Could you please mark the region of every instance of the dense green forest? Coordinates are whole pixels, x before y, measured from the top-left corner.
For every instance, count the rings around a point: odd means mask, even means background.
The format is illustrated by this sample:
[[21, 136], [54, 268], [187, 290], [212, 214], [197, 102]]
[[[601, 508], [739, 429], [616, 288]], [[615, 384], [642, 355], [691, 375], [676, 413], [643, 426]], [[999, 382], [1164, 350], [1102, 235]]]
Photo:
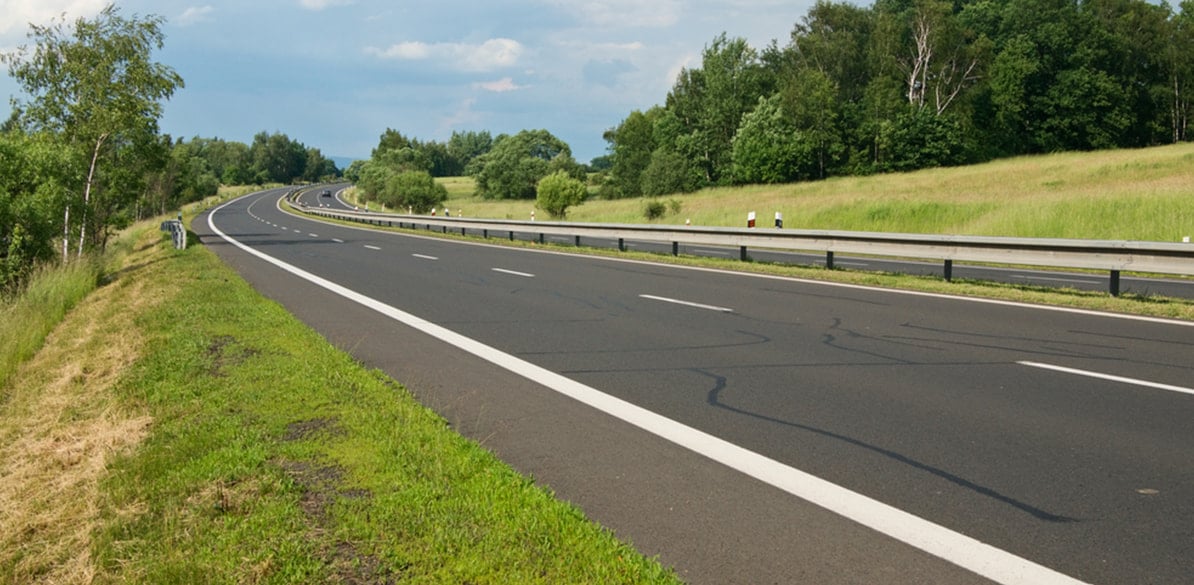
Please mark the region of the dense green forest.
[[[973, 163], [1023, 154], [1149, 146], [1189, 140], [1190, 88], [1194, 78], [1194, 1], [1186, 0], [1177, 7], [1137, 0], [879, 0], [868, 6], [821, 0], [794, 27], [788, 41], [759, 48], [724, 33], [705, 46], [700, 66], [682, 70], [661, 105], [632, 113], [605, 133], [609, 154], [592, 161], [587, 170], [597, 171], [598, 191], [605, 198], [649, 196], [734, 184], [791, 182]], [[533, 198], [535, 182], [556, 171], [579, 169], [566, 145], [543, 130], [493, 138], [487, 133], [457, 134], [446, 144], [409, 139], [388, 129], [369, 162], [351, 172], [369, 197], [403, 201], [392, 186], [400, 173], [418, 171], [441, 177], [465, 172], [478, 179], [478, 195], [489, 198]]]
[[1187, 140], [1191, 84], [1194, 80], [1194, 2], [1187, 0], [1178, 9], [1141, 0], [879, 0], [869, 7], [820, 0], [793, 29], [788, 44], [755, 49], [742, 40], [721, 35], [704, 49], [701, 66], [682, 71], [662, 106], [632, 113], [607, 134], [612, 163], [605, 195], [615, 197], [662, 194], [713, 185], [786, 182], [964, 164], [1023, 154], [1151, 146]]
[[31, 26], [31, 46], [0, 55], [1, 60], [26, 94], [0, 128], [0, 294], [18, 288], [30, 271], [41, 263], [79, 258], [91, 250], [103, 248], [111, 234], [137, 220], [177, 210], [182, 204], [215, 194], [221, 184], [255, 184], [326, 180], [340, 175], [334, 163], [318, 151], [279, 133], [258, 133], [251, 144], [214, 139], [176, 140], [159, 132], [162, 103], [185, 83], [171, 67], [151, 61], [151, 52], [163, 46], [160, 16], [126, 18], [111, 4], [93, 19], [58, 20], [47, 26]]

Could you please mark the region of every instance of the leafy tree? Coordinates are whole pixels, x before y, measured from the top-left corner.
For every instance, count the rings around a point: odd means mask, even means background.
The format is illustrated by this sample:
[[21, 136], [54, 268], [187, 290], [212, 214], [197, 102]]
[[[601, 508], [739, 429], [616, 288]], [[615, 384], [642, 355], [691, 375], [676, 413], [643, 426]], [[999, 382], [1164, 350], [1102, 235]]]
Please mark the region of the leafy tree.
[[768, 98], [761, 98], [755, 110], [745, 116], [734, 140], [732, 148], [734, 178], [739, 183], [780, 183], [810, 178], [816, 174], [816, 163], [812, 141], [800, 132], [785, 114], [780, 104], [779, 94]]
[[252, 164], [253, 181], [258, 184], [270, 182], [288, 184], [303, 176], [305, 172], [308, 159], [307, 149], [302, 143], [292, 140], [285, 133], [273, 133], [261, 132], [256, 134], [249, 151]]
[[30, 136], [15, 131], [0, 133], [0, 178], [0, 291], [9, 290], [21, 284], [31, 269], [39, 263], [52, 260], [55, 254], [54, 239], [63, 228], [58, 215], [78, 181], [70, 175], [73, 168], [72, 153], [46, 135]]
[[651, 160], [642, 175], [642, 191], [645, 196], [655, 196], [676, 193], [692, 192], [698, 188], [700, 179], [699, 172], [689, 167], [688, 160], [681, 154], [667, 147], [661, 147], [652, 154]]
[[458, 132], [454, 131], [448, 142], [447, 147], [449, 154], [460, 166], [463, 173], [472, 176], [476, 174], [480, 169], [474, 168], [473, 161], [490, 151], [494, 144], [494, 139], [488, 131], [472, 132]]
[[680, 132], [672, 143], [662, 144], [687, 158], [689, 168], [698, 169], [703, 176], [703, 182], [710, 185], [728, 181], [731, 177], [731, 142], [744, 114], [753, 109], [759, 97], [769, 94], [774, 89], [774, 77], [764, 68], [757, 52], [741, 38], [730, 39], [723, 33], [704, 49], [701, 69], [687, 69], [682, 71], [667, 98], [667, 108], [673, 112], [680, 125]]
[[542, 178], [556, 171], [561, 171], [578, 180], [583, 180], [583, 168], [572, 158], [569, 146], [546, 130], [524, 131], [515, 135], [499, 139], [491, 151], [475, 160], [479, 168], [476, 175], [477, 191], [481, 197], [489, 199], [531, 199], [536, 197], [536, 186]]
[[374, 199], [392, 208], [399, 209], [412, 208], [415, 213], [425, 213], [448, 198], [447, 188], [435, 181], [431, 174], [425, 171], [407, 171], [395, 172], [391, 169], [384, 169], [382, 173], [384, 178], [379, 190], [375, 194]]
[[[77, 211], [74, 225], [78, 226], [78, 254], [89, 243], [102, 246], [112, 226], [106, 222], [119, 218], [137, 192], [121, 182], [121, 162], [137, 164], [152, 158], [150, 149], [161, 145], [156, 140], [162, 100], [168, 99], [184, 82], [173, 69], [151, 60], [151, 51], [163, 47], [162, 19], [156, 16], [124, 18], [114, 5], [108, 5], [93, 19], [77, 19], [69, 29], [63, 19], [46, 26], [32, 25], [28, 37], [36, 43], [32, 50], [25, 47], [2, 56], [10, 72], [31, 99], [20, 106], [27, 127], [59, 135], [75, 154], [72, 164], [84, 169], [80, 196], [64, 201], [64, 225], [71, 226], [70, 212], [73, 206]], [[105, 187], [118, 189], [102, 194]], [[102, 181], [106, 173], [110, 180]]]
[[547, 212], [551, 217], [561, 219], [565, 218], [569, 207], [582, 203], [587, 195], [587, 189], [584, 183], [571, 176], [563, 170], [558, 170], [540, 180], [537, 187], [536, 207]]
[[1176, 143], [1189, 139], [1188, 128], [1190, 119], [1194, 113], [1194, 104], [1191, 100], [1191, 93], [1194, 86], [1194, 61], [1191, 57], [1194, 53], [1194, 0], [1183, 0], [1180, 5], [1180, 12], [1170, 18], [1165, 37], [1170, 41], [1165, 43], [1163, 56], [1169, 73], [1169, 83], [1166, 89], [1166, 100], [1169, 106], [1169, 117], [1172, 141]]
[[657, 107], [646, 112], [634, 111], [616, 128], [606, 132], [605, 138], [610, 145], [611, 160], [608, 195], [613, 198], [637, 197], [642, 195], [641, 177], [643, 172], [650, 163], [651, 155], [657, 147], [655, 136], [655, 122], [663, 112]]

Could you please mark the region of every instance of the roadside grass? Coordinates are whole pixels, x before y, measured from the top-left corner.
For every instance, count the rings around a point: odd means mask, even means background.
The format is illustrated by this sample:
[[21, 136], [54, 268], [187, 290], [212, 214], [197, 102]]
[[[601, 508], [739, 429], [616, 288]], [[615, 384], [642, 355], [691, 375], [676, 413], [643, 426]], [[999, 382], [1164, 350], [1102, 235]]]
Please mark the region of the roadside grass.
[[154, 226], [141, 226], [129, 234], [136, 246], [100, 288], [77, 305], [32, 359], [18, 368], [0, 414], [0, 583], [139, 583], [676, 583], [675, 576], [504, 464], [483, 448], [454, 434], [440, 417], [417, 403], [405, 389], [378, 372], [363, 368], [275, 304], [262, 298], [208, 250], [198, 246], [180, 252], [170, 248]]
[[66, 313], [96, 287], [100, 272], [100, 264], [91, 257], [79, 262], [73, 262], [61, 268], [48, 267], [35, 270], [26, 286], [20, 290], [0, 298], [0, 394], [0, 406], [6, 402], [6, 385], [20, 364], [32, 357], [42, 345], [47, 335], [62, 319]]
[[[745, 226], [747, 213], [756, 210], [761, 225], [770, 226], [774, 211], [784, 213], [785, 228], [1024, 237], [1139, 240], [1175, 242], [1194, 233], [1194, 142], [1143, 149], [1054, 154], [1006, 159], [979, 165], [864, 177], [841, 177], [816, 182], [706, 189], [695, 193], [664, 196], [679, 202], [680, 212], [670, 212], [655, 223], [684, 224], [686, 219], [703, 226]], [[471, 178], [440, 179], [451, 186], [449, 202], [453, 209], [463, 208], [467, 217], [528, 220], [534, 201], [488, 201], [471, 196]], [[645, 199], [611, 200], [592, 199], [569, 209], [569, 221], [611, 223], [645, 223]]]

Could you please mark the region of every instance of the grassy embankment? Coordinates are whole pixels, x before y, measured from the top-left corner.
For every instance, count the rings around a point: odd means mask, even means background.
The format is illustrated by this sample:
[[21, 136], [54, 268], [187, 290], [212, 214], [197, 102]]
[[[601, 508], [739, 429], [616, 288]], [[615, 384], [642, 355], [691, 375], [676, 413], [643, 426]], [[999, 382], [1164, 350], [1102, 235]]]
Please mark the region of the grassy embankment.
[[[416, 403], [403, 388], [376, 372], [361, 367], [272, 302], [263, 299], [205, 248], [172, 251], [153, 223], [131, 229], [101, 286], [76, 304], [32, 357], [11, 370], [0, 410], [0, 583], [363, 583], [367, 582], [458, 583], [670, 583], [673, 576], [500, 462], [484, 449], [455, 435], [438, 416]], [[61, 311], [41, 302], [41, 292], [18, 317], [7, 300], [1, 332], [23, 329], [41, 307], [52, 325]], [[77, 285], [43, 281], [55, 298], [75, 298]]]
[[[663, 197], [681, 202], [681, 212], [668, 214], [659, 223], [682, 224], [689, 218], [695, 226], [745, 226], [747, 211], [757, 211], [762, 225], [769, 225], [774, 212], [783, 212], [786, 228], [1026, 237], [1141, 240], [1175, 242], [1194, 234], [1194, 142], [1148, 149], [1059, 154], [1008, 159], [980, 165], [866, 177], [849, 177], [799, 184], [706, 189], [696, 193]], [[449, 190], [449, 205], [453, 212], [461, 208], [469, 217], [528, 220], [534, 201], [487, 201], [473, 197], [471, 178], [441, 179]], [[612, 201], [592, 200], [569, 210], [569, 221], [624, 223], [644, 223], [644, 199]]]
[[[965, 167], [926, 170], [913, 173], [836, 179], [803, 184], [707, 189], [696, 193], [662, 198], [680, 202], [681, 213], [672, 213], [657, 222], [679, 224], [690, 217], [694, 225], [743, 226], [747, 210], [758, 210], [761, 223], [767, 226], [773, 209], [784, 212], [786, 228], [1031, 237], [1144, 240], [1177, 242], [1187, 235], [1194, 237], [1194, 143], [1155, 148], [1024, 157]], [[1194, 320], [1194, 301], [1131, 293], [1115, 299], [1104, 293], [1026, 285], [960, 280], [948, 283], [937, 278], [721, 260], [581, 249], [585, 253], [883, 287]], [[474, 197], [470, 178], [439, 179], [448, 187], [450, 210], [472, 217], [525, 220], [530, 218], [533, 201], [488, 201]], [[570, 210], [569, 221], [645, 224], [643, 199], [609, 201], [591, 200]]]

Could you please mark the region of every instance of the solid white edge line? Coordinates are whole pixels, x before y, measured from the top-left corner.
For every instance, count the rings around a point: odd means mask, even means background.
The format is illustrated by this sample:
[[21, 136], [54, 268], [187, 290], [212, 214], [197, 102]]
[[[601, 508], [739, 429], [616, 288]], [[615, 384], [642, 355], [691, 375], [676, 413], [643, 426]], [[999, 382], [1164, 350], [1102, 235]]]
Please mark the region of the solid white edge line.
[[[561, 251], [526, 248], [516, 248], [494, 244], [446, 239], [408, 233], [384, 232], [364, 227], [343, 224], [342, 228], [385, 234], [398, 237], [432, 240], [471, 246], [480, 246], [529, 253], [581, 257], [593, 260], [686, 270], [815, 285], [950, 300], [1056, 312], [1178, 326], [1194, 327], [1194, 321], [1108, 312], [1068, 307], [1062, 307], [1003, 300], [888, 288], [794, 277], [772, 275], [712, 268], [671, 264], [584, 254], [578, 254]], [[281, 206], [283, 197], [276, 201], [279, 210], [288, 215], [310, 221], [318, 221], [285, 211]]]
[[491, 268], [492, 271], [506, 274], [529, 278], [533, 278], [536, 276], [533, 274], [498, 268]]
[[720, 312], [731, 313], [735, 311], [733, 309], [709, 305], [652, 295], [640, 294], [640, 298], [659, 301], [669, 303]]
[[907, 544], [1004, 585], [1086, 585], [1076, 579], [901, 510], [677, 422], [508, 354], [257, 251], [224, 234], [214, 225], [213, 216], [229, 202], [208, 214], [208, 225], [215, 234], [240, 249], [292, 274], [514, 373], [678, 445]]
[[1054, 371], [1087, 377], [1122, 383], [1144, 387], [1194, 395], [1194, 389], [1172, 385], [1119, 376], [1036, 362], [1024, 361], [1016, 362], [1024, 366]]

